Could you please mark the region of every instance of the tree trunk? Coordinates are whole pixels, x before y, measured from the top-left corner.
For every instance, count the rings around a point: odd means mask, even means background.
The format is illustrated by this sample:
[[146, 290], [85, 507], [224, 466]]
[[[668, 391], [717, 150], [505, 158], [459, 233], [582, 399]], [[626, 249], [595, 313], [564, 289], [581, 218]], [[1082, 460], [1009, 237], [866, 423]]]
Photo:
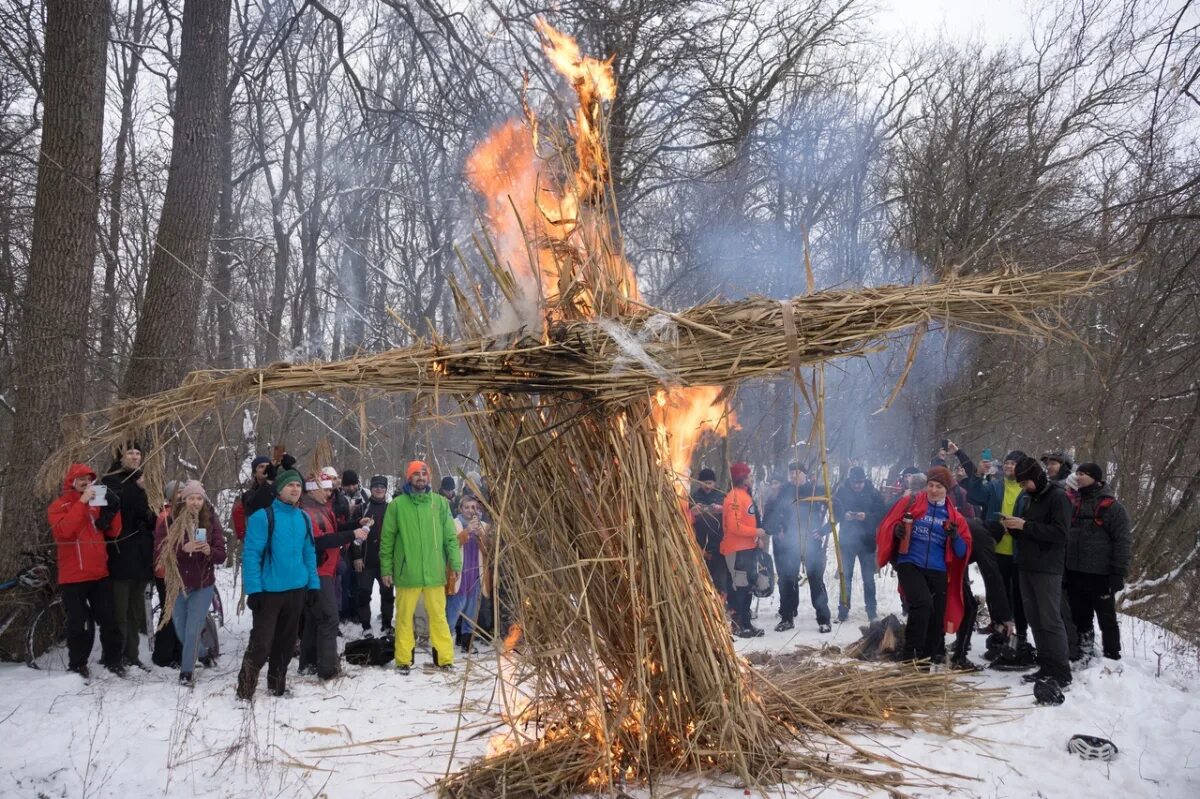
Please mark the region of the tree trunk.
[[[11, 463], [36, 463], [62, 441], [61, 419], [66, 413], [77, 410], [85, 389], [90, 291], [97, 247], [97, 223], [110, 3], [100, 0], [48, 0], [45, 35], [44, 110], [28, 280], [22, 300], [20, 331], [14, 366], [16, 413], [9, 452]], [[35, 469], [11, 468], [5, 491], [5, 534], [0, 539], [0, 563], [15, 565], [17, 552], [47, 536], [41, 497], [33, 505]]]
[[186, 0], [183, 14], [180, 61], [169, 177], [142, 312], [124, 384], [125, 395], [143, 396], [175, 385], [193, 365], [196, 328], [220, 187], [222, 119], [228, 114], [227, 81], [230, 0]]
[[129, 145], [133, 122], [133, 99], [141, 58], [137, 45], [141, 44], [144, 31], [145, 13], [144, 4], [139, 0], [134, 8], [129, 33], [132, 45], [125, 70], [120, 82], [121, 112], [117, 138], [114, 148], [114, 164], [109, 192], [109, 209], [106, 245], [102, 248], [105, 264], [100, 330], [100, 365], [102, 380], [96, 401], [99, 406], [107, 405], [116, 393], [119, 382], [118, 364], [116, 356], [116, 325], [117, 303], [116, 278], [120, 260], [119, 255], [123, 230], [124, 188]]

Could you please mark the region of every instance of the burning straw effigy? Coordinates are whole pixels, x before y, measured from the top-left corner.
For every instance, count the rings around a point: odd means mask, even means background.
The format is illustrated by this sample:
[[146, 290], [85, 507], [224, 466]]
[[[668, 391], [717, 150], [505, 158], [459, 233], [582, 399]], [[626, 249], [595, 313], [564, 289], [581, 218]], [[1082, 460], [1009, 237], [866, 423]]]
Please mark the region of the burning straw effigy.
[[78, 435], [44, 467], [47, 480], [56, 480], [66, 463], [136, 436], [155, 450], [213, 409], [289, 392], [419, 392], [444, 396], [458, 404], [476, 439], [495, 522], [493, 565], [504, 605], [522, 632], [516, 676], [530, 700], [509, 710], [509, 743], [439, 783], [444, 797], [562, 797], [624, 784], [650, 784], [671, 773], [721, 771], [756, 786], [800, 775], [890, 788], [947, 775], [914, 772], [882, 754], [860, 750], [838, 728], [886, 725], [952, 727], [955, 712], [978, 706], [983, 696], [942, 675], [924, 675], [895, 667], [839, 665], [835, 670], [757, 670], [735, 653], [720, 599], [711, 586], [679, 500], [662, 397], [777, 374], [839, 357], [865, 354], [890, 336], [937, 323], [977, 331], [1050, 336], [1058, 304], [1094, 292], [1115, 270], [984, 275], [934, 284], [820, 292], [783, 301], [757, 297], [729, 303], [715, 302], [674, 313], [644, 305], [624, 258], [608, 181], [601, 104], [615, 90], [606, 64], [582, 57], [570, 40], [543, 25], [547, 54], [572, 82], [580, 107], [554, 162], [542, 157], [527, 125], [507, 125], [473, 157], [471, 181], [489, 196], [489, 235], [478, 251], [500, 288], [510, 322], [501, 333], [478, 292], [454, 288], [465, 337], [457, 342], [435, 341], [332, 363], [275, 364], [261, 369], [195, 372], [177, 389], [118, 405], [79, 421]]

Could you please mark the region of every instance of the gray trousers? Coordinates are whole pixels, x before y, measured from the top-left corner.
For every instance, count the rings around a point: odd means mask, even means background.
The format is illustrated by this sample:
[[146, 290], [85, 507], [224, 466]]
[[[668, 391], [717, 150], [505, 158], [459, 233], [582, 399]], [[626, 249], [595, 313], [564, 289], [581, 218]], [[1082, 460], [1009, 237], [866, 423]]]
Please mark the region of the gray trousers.
[[1062, 616], [1061, 606], [1062, 590], [1062, 575], [1033, 572], [1021, 570], [1019, 574], [1021, 597], [1026, 618], [1033, 635], [1038, 654], [1038, 661], [1041, 668], [1057, 679], [1066, 680], [1070, 678], [1070, 669], [1068, 659], [1068, 639]]

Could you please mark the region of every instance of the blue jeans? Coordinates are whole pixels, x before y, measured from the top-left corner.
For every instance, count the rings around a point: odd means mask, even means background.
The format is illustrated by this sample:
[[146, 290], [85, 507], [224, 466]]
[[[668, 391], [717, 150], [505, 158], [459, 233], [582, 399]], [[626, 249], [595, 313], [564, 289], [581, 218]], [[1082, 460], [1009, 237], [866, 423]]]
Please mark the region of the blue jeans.
[[201, 648], [200, 638], [215, 590], [213, 585], [186, 593], [182, 591], [177, 598], [173, 610], [173, 623], [177, 634], [182, 644], [182, 654], [180, 666], [181, 673], [188, 674], [193, 672], [197, 657], [204, 657], [208, 653]]
[[460, 615], [462, 625], [461, 634], [465, 636], [469, 635], [475, 630], [478, 617], [481, 595], [480, 587], [477, 583], [471, 593], [465, 595], [460, 592], [447, 597], [446, 608], [446, 615], [451, 634], [455, 634]]

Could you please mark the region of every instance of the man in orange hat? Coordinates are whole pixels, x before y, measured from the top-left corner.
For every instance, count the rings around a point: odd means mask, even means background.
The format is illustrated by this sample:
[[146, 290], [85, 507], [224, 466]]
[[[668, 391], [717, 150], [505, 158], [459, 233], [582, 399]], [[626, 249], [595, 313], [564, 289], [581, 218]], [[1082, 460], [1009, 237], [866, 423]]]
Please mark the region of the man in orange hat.
[[436, 667], [448, 669], [453, 665], [454, 648], [446, 616], [447, 580], [455, 584], [462, 567], [462, 554], [449, 504], [443, 496], [430, 490], [430, 470], [422, 461], [411, 461], [406, 470], [407, 482], [398, 496], [387, 506], [381, 531], [380, 552], [382, 580], [386, 586], [395, 590], [396, 623], [395, 662], [401, 673], [408, 674], [413, 663], [415, 646], [413, 620], [418, 601], [423, 599], [429, 622], [429, 633]]

